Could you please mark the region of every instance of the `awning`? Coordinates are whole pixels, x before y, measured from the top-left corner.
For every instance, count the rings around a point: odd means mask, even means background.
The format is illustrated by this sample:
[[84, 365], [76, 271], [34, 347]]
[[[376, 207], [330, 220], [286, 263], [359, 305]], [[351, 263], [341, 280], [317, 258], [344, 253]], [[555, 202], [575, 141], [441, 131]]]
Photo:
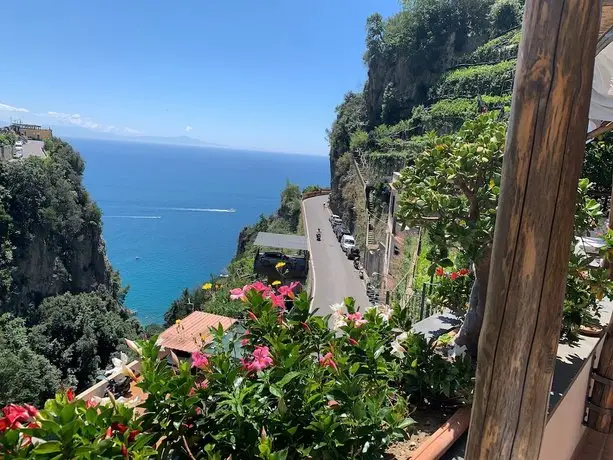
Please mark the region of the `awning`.
[[306, 236], [273, 233], [263, 232], [259, 232], [254, 243], [255, 246], [285, 249], [308, 251], [308, 246]]

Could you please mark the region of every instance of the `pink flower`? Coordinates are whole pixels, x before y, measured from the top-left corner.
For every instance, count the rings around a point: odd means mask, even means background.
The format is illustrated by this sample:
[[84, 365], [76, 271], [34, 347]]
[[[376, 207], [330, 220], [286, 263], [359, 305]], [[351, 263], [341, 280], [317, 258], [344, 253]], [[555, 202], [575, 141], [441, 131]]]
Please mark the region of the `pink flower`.
[[260, 281], [257, 281], [251, 285], [251, 288], [263, 294], [269, 293], [268, 292], [272, 289], [271, 288]]
[[295, 298], [294, 289], [299, 286], [300, 286], [300, 282], [294, 281], [288, 286], [280, 286], [278, 290], [279, 294], [286, 296], [292, 299]]
[[450, 276], [451, 280], [456, 280], [458, 276], [458, 273], [456, 272], [452, 272]]
[[29, 420], [30, 416], [27, 409], [18, 405], [14, 404], [10, 404], [2, 409], [2, 410], [8, 421], [11, 426], [15, 427], [16, 423], [22, 422], [26, 422]]
[[272, 305], [284, 310], [285, 308], [285, 300], [283, 295], [275, 295], [272, 291], [269, 295], [269, 299], [271, 300], [272, 304]]
[[69, 403], [73, 402], [75, 398], [75, 394], [73, 389], [72, 388], [68, 388], [68, 389], [66, 392], [66, 397]]
[[196, 352], [192, 353], [191, 358], [192, 363], [191, 367], [195, 367], [201, 369], [208, 367], [209, 363], [208, 359], [208, 355], [205, 354], [200, 352]]
[[37, 416], [39, 412], [37, 408], [33, 406], [26, 403], [25, 405], [24, 403], [24, 407], [27, 411], [30, 416], [35, 417]]
[[250, 310], [247, 313], [248, 318], [254, 321], [257, 321], [258, 319], [256, 315]]
[[244, 358], [240, 358], [241, 366], [242, 369], [246, 371], [249, 371], [250, 362], [248, 359]]
[[350, 337], [349, 336], [348, 341], [349, 343], [354, 346], [358, 346], [359, 345], [358, 341]]
[[347, 314], [346, 319], [353, 322], [355, 327], [358, 328], [367, 323], [368, 321], [364, 319], [363, 318], [362, 313], [358, 312], [351, 314]]
[[230, 296], [231, 300], [240, 300], [245, 301], [246, 299], [245, 293], [243, 288], [235, 288], [230, 291]]
[[209, 384], [209, 382], [207, 379], [203, 380], [203, 381], [195, 383], [195, 388], [198, 389], [204, 389], [208, 388]]
[[255, 349], [251, 357], [241, 359], [242, 367], [244, 369], [251, 373], [252, 372], [259, 372], [273, 364], [273, 360], [269, 353], [269, 348], [265, 346], [259, 346], [255, 348]]
[[322, 366], [326, 367], [330, 367], [334, 369], [334, 370], [338, 370], [338, 368], [336, 364], [333, 359], [333, 355], [330, 351], [328, 353], [321, 357], [319, 361]]
[[251, 370], [260, 371], [272, 365], [273, 361], [269, 353], [269, 348], [265, 346], [256, 347], [253, 353], [253, 360], [250, 365]]
[[86, 408], [93, 408], [97, 407], [99, 403], [95, 400], [92, 398], [90, 398], [86, 403]]
[[463, 268], [459, 270], [458, 273], [461, 276], [465, 276], [469, 274], [469, 270], [467, 268]]
[[311, 332], [311, 328], [310, 327], [307, 323], [303, 322], [300, 323], [300, 324], [305, 331], [307, 331]]
[[250, 341], [248, 338], [245, 338], [240, 341], [242, 347], [249, 345]]
[[339, 403], [335, 400], [329, 400], [327, 404], [328, 407], [330, 408], [334, 408], [339, 406]]

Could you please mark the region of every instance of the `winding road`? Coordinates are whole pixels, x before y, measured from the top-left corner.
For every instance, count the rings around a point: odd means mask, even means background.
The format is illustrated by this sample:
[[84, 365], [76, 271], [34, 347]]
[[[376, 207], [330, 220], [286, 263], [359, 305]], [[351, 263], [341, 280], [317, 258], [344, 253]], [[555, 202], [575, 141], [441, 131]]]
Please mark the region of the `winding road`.
[[[323, 316], [331, 313], [330, 305], [350, 296], [354, 298], [358, 306], [363, 310], [370, 304], [368, 299], [363, 281], [359, 278], [358, 273], [353, 267], [353, 262], [347, 258], [333, 232], [329, 221], [330, 211], [322, 205], [328, 201], [328, 195], [309, 198], [303, 201], [304, 219], [312, 263], [311, 267], [313, 280], [313, 296], [312, 309], [317, 309], [317, 314]], [[316, 241], [316, 232], [319, 227], [322, 233], [322, 241]]]

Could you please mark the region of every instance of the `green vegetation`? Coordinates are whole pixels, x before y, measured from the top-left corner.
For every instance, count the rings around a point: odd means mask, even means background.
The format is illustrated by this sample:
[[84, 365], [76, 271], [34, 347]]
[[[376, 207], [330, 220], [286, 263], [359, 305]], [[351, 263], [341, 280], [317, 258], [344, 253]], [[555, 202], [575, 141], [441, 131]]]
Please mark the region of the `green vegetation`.
[[490, 22], [490, 26], [493, 36], [496, 36], [509, 30], [517, 27], [521, 24], [522, 18], [522, 4], [520, 4], [519, 0], [496, 0], [489, 13], [488, 18]]
[[504, 61], [516, 58], [521, 35], [521, 30], [513, 30], [482, 45], [473, 52], [467, 59], [468, 63], [480, 64]]
[[14, 145], [17, 139], [17, 136], [12, 132], [11, 131], [4, 133], [0, 134], [0, 145]]
[[[230, 301], [229, 290], [237, 286], [242, 286], [255, 280], [253, 269], [255, 254], [253, 244], [258, 232], [288, 233], [299, 233], [302, 193], [297, 185], [288, 182], [280, 197], [280, 207], [276, 213], [270, 216], [261, 216], [255, 224], [244, 228], [239, 235], [237, 252], [228, 267], [224, 276], [213, 275], [200, 286], [190, 290], [186, 288], [178, 299], [174, 300], [164, 315], [165, 325], [169, 326], [194, 311], [203, 311], [231, 317], [240, 317], [244, 311], [244, 304]], [[312, 185], [310, 190], [315, 189]]]
[[[213, 345], [191, 355], [191, 361], [181, 361], [171, 353], [172, 366], [160, 354], [154, 339], [130, 346], [141, 355], [141, 379], [138, 384], [148, 396], [141, 406], [144, 410], [139, 414], [115, 401], [94, 407], [95, 401], [79, 401], [69, 392], [48, 401], [40, 412], [29, 406], [4, 408], [5, 417], [0, 418], [0, 458], [147, 458], [254, 459], [283, 460], [308, 458], [321, 459], [383, 459], [388, 445], [411, 433], [413, 422], [409, 415], [418, 407], [456, 407], [471, 400], [474, 368], [466, 357], [443, 357], [421, 336], [409, 332], [402, 311], [381, 307], [358, 312], [352, 298], [335, 306], [335, 313], [327, 317], [315, 316], [309, 312], [310, 303], [305, 293], [297, 295], [255, 284], [237, 289], [241, 302], [250, 312], [244, 323], [246, 329], [225, 335], [222, 327], [216, 330]], [[289, 312], [272, 304], [272, 295], [294, 297], [294, 306]], [[30, 436], [39, 440], [35, 443], [30, 442]]]
[[60, 385], [60, 371], [44, 356], [36, 352], [23, 318], [16, 318], [7, 313], [0, 316], [0, 361], [2, 365], [0, 369], [0, 405], [4, 406], [10, 403], [21, 403], [28, 402], [40, 406], [45, 400], [53, 395]]
[[[466, 346], [475, 355], [485, 307], [493, 236], [499, 192], [504, 143], [506, 136], [506, 124], [496, 120], [496, 114], [486, 114], [465, 123], [458, 133], [437, 139], [435, 147], [427, 150], [417, 157], [413, 166], [404, 170], [396, 186], [400, 193], [398, 217], [406, 225], [419, 225], [427, 228], [432, 245], [427, 257], [430, 262], [429, 274], [454, 266], [451, 256], [453, 250], [470, 265], [474, 281], [470, 295], [466, 295], [466, 287], [455, 283], [443, 287], [446, 291], [439, 298], [444, 304], [450, 302], [461, 307], [464, 303], [458, 299], [462, 293], [470, 304], [455, 343]], [[608, 279], [606, 269], [588, 268], [593, 259], [586, 257], [572, 255], [567, 286], [567, 299], [562, 334], [564, 339], [573, 341], [576, 337], [576, 332], [581, 325], [593, 323], [598, 313], [598, 301], [611, 292], [613, 285]], [[590, 196], [590, 180], [582, 179], [578, 187], [579, 196], [574, 229], [577, 235], [584, 235], [595, 228], [601, 213], [599, 204]]]
[[613, 172], [613, 133], [610, 132], [599, 137], [586, 145], [585, 158], [583, 168], [583, 176], [587, 178], [593, 185], [589, 193], [600, 203], [603, 209], [608, 209], [610, 200]]
[[51, 139], [45, 142], [45, 158], [33, 157], [17, 162], [0, 162], [0, 315], [0, 358], [5, 365], [0, 374], [0, 402], [40, 402], [55, 392], [60, 385], [73, 386], [79, 389], [92, 385], [110, 361], [123, 337], [137, 337], [141, 327], [123, 305], [125, 293], [118, 275], [107, 263], [101, 232], [100, 210], [90, 199], [82, 183], [84, 161], [65, 141]]
[[511, 92], [514, 78], [516, 60], [509, 60], [493, 64], [486, 64], [460, 68], [452, 71], [444, 76], [439, 83], [434, 89], [432, 93], [433, 98], [468, 96], [475, 94], [502, 96]]
[[368, 66], [369, 78], [365, 86], [368, 126], [373, 127], [380, 123], [395, 124], [400, 120], [409, 118], [413, 107], [427, 101], [429, 87], [457, 57], [467, 51], [475, 39], [484, 41], [488, 34], [488, 13], [493, 0], [460, 0], [453, 2], [442, 0], [403, 1], [403, 11], [384, 21], [380, 15], [373, 15], [367, 21], [366, 51], [364, 59]]

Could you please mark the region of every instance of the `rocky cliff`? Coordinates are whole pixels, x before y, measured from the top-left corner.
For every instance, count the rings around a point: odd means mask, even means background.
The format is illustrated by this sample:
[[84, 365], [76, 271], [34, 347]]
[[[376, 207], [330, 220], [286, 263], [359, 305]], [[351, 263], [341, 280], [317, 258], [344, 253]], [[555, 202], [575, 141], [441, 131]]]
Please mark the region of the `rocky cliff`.
[[47, 157], [0, 163], [0, 237], [3, 251], [0, 266], [2, 285], [0, 289], [0, 312], [10, 312], [25, 316], [46, 297], [68, 292], [77, 293], [99, 290], [112, 291], [112, 270], [106, 258], [102, 231], [100, 211], [90, 199], [82, 184], [83, 160], [69, 145], [56, 138], [46, 143]]

